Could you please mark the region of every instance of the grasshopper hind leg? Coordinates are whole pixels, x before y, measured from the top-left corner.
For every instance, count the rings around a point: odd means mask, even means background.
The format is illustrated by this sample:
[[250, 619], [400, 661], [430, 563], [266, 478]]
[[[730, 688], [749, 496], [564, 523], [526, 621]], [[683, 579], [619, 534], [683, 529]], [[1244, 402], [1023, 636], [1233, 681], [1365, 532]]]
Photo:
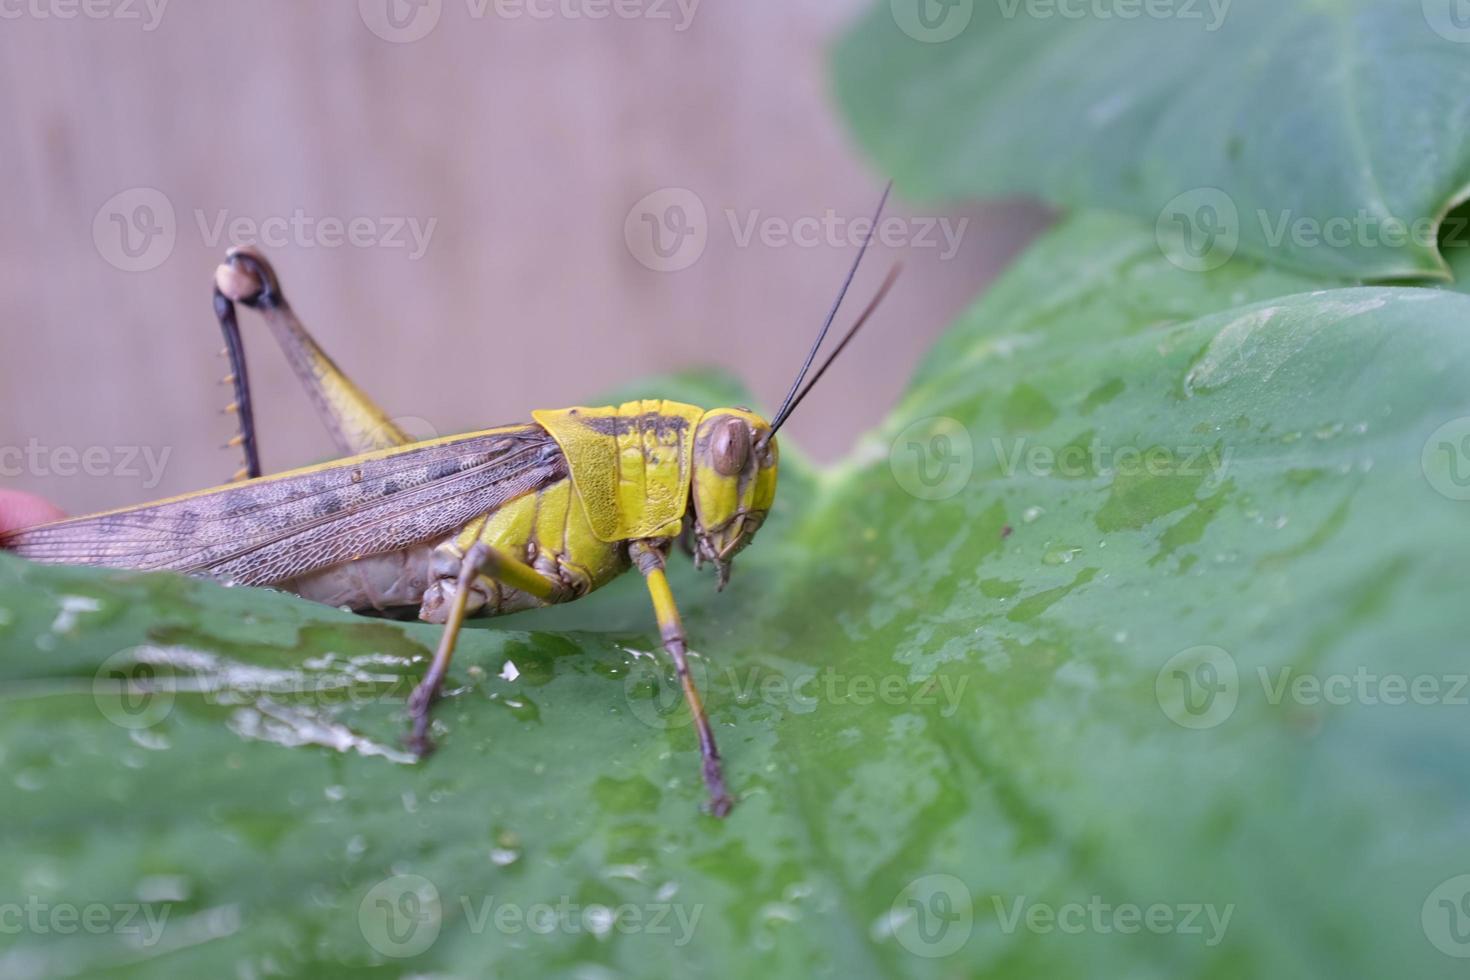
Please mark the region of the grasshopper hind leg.
[[231, 368], [226, 380], [233, 384], [234, 402], [225, 410], [236, 414], [238, 421], [238, 433], [230, 445], [240, 445], [243, 453], [243, 466], [234, 476], [234, 480], [257, 478], [262, 475], [246, 361], [234, 303], [216, 286], [214, 293], [214, 308], [225, 342]]
[[238, 302], [261, 313], [342, 453], [351, 455], [406, 445], [412, 441], [381, 408], [348, 378], [308, 333], [286, 299], [273, 267], [257, 252], [248, 248], [232, 248], [215, 275], [214, 305], [230, 360], [235, 399], [229, 409], [238, 415], [239, 433], [229, 444], [242, 447], [246, 462], [238, 477], [256, 478], [262, 474], [246, 362], [234, 305]]

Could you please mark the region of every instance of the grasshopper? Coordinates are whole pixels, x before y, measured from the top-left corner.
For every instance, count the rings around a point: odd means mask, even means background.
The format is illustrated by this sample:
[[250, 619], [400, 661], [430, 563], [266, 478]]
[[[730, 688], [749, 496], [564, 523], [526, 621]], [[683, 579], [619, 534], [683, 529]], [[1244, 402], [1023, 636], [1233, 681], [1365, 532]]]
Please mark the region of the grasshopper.
[[[681, 541], [697, 563], [712, 562], [723, 589], [735, 555], [753, 540], [775, 500], [779, 453], [775, 434], [869, 317], [893, 283], [897, 268], [808, 383], [803, 384], [866, 251], [865, 241], [781, 409], [768, 421], [746, 408], [705, 408], [664, 400], [534, 411], [532, 421], [414, 443], [328, 357], [295, 315], [270, 264], [254, 249], [232, 248], [215, 275], [214, 305], [230, 357], [239, 433], [230, 443], [242, 447], [246, 464], [228, 485], [1, 534], [0, 547], [34, 561], [188, 573], [235, 585], [276, 588], [325, 603], [372, 614], [417, 609], [418, 618], [444, 627], [430, 666], [408, 700], [410, 747], [421, 756], [430, 752], [430, 710], [444, 683], [461, 626], [468, 616], [502, 614], [578, 599], [633, 567], [643, 575], [666, 652], [672, 660], [696, 728], [711, 813], [723, 818], [732, 808], [713, 731], [687, 664], [686, 634], [664, 570], [673, 543]], [[262, 477], [248, 379], [235, 304], [260, 312], [346, 458]]]

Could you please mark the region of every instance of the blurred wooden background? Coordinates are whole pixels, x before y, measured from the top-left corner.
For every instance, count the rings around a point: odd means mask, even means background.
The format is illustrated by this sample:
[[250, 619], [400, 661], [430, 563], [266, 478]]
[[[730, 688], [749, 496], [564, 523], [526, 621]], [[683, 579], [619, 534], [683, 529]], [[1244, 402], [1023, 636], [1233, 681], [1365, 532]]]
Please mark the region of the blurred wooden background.
[[[226, 5], [117, 0], [96, 18], [58, 0], [36, 0], [0, 25], [0, 156], [5, 168], [0, 250], [0, 483], [45, 494], [73, 512], [138, 501], [223, 481], [239, 457], [218, 447], [232, 434], [210, 301], [211, 272], [230, 242], [262, 227], [285, 236], [266, 246], [299, 313], [350, 374], [412, 428], [446, 433], [525, 418], [532, 408], [578, 403], [641, 375], [714, 362], [739, 375], [767, 410], [781, 397], [854, 252], [840, 237], [874, 205], [883, 177], [861, 161], [835, 113], [824, 64], [830, 41], [865, 4], [846, 0], [640, 0], [641, 16], [592, 19], [599, 0], [347, 0], [335, 4], [272, 0]], [[892, 214], [969, 222], [953, 255], [942, 234], [875, 251], [855, 291], [867, 295], [896, 256], [908, 269], [881, 316], [786, 431], [819, 458], [833, 459], [887, 411], [925, 347], [1046, 220], [1039, 210], [1017, 203], [938, 212], [897, 199]], [[268, 471], [330, 456], [332, 447], [257, 319], [245, 319]], [[673, 187], [691, 191], [705, 211], [703, 251], [693, 237], [662, 272], [637, 203], [651, 193], [652, 220], [696, 217]], [[741, 237], [752, 221], [774, 219], [776, 231], [833, 212], [840, 223], [815, 246]], [[432, 232], [421, 250], [401, 218]]]

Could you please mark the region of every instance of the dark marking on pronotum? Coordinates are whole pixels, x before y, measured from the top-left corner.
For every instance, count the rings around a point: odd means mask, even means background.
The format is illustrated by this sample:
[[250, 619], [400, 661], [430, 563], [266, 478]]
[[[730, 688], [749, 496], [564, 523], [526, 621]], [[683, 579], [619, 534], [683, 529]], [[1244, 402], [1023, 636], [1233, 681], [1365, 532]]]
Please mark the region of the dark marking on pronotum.
[[619, 436], [630, 434], [635, 431], [646, 431], [651, 430], [661, 436], [673, 432], [681, 432], [688, 427], [688, 421], [679, 416], [651, 412], [631, 417], [623, 416], [586, 418], [582, 420], [583, 425], [602, 435]]

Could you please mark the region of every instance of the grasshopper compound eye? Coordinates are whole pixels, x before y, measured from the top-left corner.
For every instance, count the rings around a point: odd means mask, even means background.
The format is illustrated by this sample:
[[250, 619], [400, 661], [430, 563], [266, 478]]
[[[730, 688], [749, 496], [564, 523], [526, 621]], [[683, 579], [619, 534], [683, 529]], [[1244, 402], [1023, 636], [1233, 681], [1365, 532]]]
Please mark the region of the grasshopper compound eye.
[[713, 464], [717, 472], [725, 476], [736, 476], [745, 468], [751, 449], [749, 430], [745, 422], [737, 418], [730, 418], [721, 425], [714, 436], [712, 451]]

